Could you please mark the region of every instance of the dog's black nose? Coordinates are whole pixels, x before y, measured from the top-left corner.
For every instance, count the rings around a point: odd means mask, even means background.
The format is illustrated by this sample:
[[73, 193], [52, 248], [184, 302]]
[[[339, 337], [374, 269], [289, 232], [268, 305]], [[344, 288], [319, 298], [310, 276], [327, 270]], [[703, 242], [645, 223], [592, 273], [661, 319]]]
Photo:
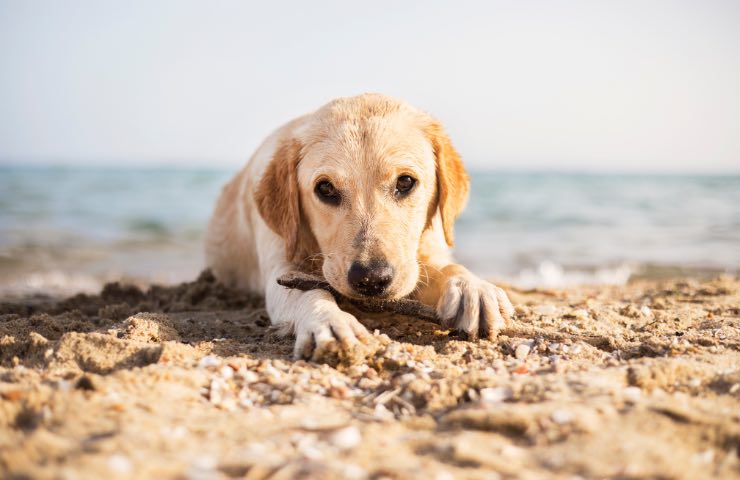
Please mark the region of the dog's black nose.
[[372, 262], [368, 265], [364, 265], [359, 262], [353, 262], [348, 273], [348, 283], [355, 291], [362, 295], [369, 296], [378, 296], [384, 293], [393, 280], [394, 272], [393, 268], [385, 262]]

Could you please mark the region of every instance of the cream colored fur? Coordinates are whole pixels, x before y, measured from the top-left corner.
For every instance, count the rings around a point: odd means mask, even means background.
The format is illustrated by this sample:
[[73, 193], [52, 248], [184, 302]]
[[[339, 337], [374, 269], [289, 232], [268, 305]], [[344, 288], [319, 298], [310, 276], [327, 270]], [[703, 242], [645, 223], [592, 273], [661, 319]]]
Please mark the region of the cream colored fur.
[[[276, 278], [295, 269], [320, 272], [340, 293], [356, 297], [346, 278], [351, 262], [384, 258], [396, 272], [385, 296], [390, 299], [411, 296], [436, 307], [439, 314], [450, 326], [466, 332], [471, 338], [494, 336], [514, 312], [505, 292], [454, 263], [451, 256], [452, 224], [467, 200], [468, 180], [463, 165], [439, 123], [426, 114], [399, 101], [376, 93], [337, 99], [313, 113], [289, 122], [267, 138], [240, 172], [224, 188], [209, 226], [206, 244], [207, 263], [219, 281], [264, 295], [268, 312], [273, 324], [296, 335], [295, 356], [319, 358], [329, 348], [352, 348], [369, 337], [366, 329], [355, 317], [341, 310], [326, 291], [305, 292], [283, 288], [276, 283]], [[317, 197], [314, 186], [322, 180], [330, 181], [343, 195], [340, 206], [326, 204]], [[393, 190], [400, 175], [411, 175], [418, 183], [405, 199], [394, 198]]]

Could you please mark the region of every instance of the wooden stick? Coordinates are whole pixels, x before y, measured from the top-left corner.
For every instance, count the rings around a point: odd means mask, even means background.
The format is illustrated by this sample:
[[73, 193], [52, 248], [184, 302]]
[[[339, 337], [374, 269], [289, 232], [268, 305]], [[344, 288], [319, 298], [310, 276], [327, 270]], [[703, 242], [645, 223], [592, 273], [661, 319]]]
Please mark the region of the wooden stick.
[[306, 291], [318, 289], [326, 290], [334, 296], [337, 301], [346, 301], [364, 312], [377, 313], [383, 312], [415, 317], [438, 324], [442, 324], [433, 308], [414, 300], [407, 299], [391, 300], [367, 299], [362, 300], [349, 298], [343, 295], [335, 289], [323, 278], [299, 272], [295, 272], [278, 277], [277, 283], [284, 287]]
[[[439, 325], [444, 326], [433, 308], [415, 300], [408, 299], [388, 300], [366, 299], [362, 300], [349, 298], [343, 295], [335, 289], [323, 278], [316, 276], [299, 272], [294, 272], [277, 278], [277, 283], [284, 287], [306, 291], [310, 290], [321, 289], [325, 290], [332, 294], [337, 301], [346, 301], [362, 311], [373, 313], [386, 313], [397, 314], [419, 318]], [[581, 335], [544, 329], [536, 326], [512, 322], [509, 326], [502, 328], [498, 333], [509, 337], [542, 338], [552, 342], [570, 341], [582, 341], [602, 350], [609, 351], [623, 349], [628, 346], [625, 342], [617, 339], [600, 335]]]

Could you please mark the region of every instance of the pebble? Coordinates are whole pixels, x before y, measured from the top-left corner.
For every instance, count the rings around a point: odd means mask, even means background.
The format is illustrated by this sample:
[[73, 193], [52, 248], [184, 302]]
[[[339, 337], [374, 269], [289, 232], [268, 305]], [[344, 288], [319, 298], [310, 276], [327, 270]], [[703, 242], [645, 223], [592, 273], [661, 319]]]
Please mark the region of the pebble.
[[127, 456], [119, 454], [114, 454], [109, 457], [107, 461], [107, 465], [110, 470], [118, 474], [125, 475], [131, 472], [133, 467], [131, 462]]
[[219, 372], [222, 378], [226, 379], [230, 379], [233, 377], [234, 373], [233, 369], [229, 366], [226, 366], [226, 365], [221, 368]]
[[324, 459], [324, 453], [320, 449], [316, 447], [311, 445], [306, 445], [308, 446], [303, 446], [298, 449], [299, 453], [309, 460], [316, 461], [320, 461]]
[[335, 431], [330, 435], [329, 440], [332, 445], [342, 450], [349, 450], [359, 445], [362, 441], [362, 436], [360, 430], [354, 424]]
[[318, 448], [316, 434], [295, 434], [291, 436], [291, 443], [293, 443], [297, 451], [306, 458], [312, 460], [322, 460], [324, 457], [324, 453]]
[[232, 396], [228, 396], [224, 398], [223, 398], [221, 402], [218, 406], [223, 409], [228, 411], [232, 411], [236, 409], [237, 405], [237, 399]]
[[468, 389], [467, 391], [467, 395], [472, 402], [476, 402], [480, 399], [480, 395], [476, 390], [472, 389]]
[[551, 417], [552, 421], [559, 425], [563, 425], [571, 423], [573, 421], [574, 417], [573, 413], [567, 410], [562, 409], [558, 409], [552, 412]]
[[524, 343], [517, 345], [515, 352], [515, 357], [520, 360], [521, 360], [527, 357], [531, 350], [530, 346]]
[[63, 391], [68, 391], [72, 389], [72, 383], [66, 380], [58, 380], [55, 385], [58, 390]]
[[523, 448], [512, 445], [505, 445], [501, 450], [501, 455], [505, 457], [512, 458], [520, 459], [525, 457], [526, 452]]
[[552, 305], [541, 305], [535, 308], [535, 312], [540, 315], [552, 315], [556, 313], [557, 311], [556, 307]]
[[215, 469], [218, 464], [216, 458], [210, 455], [202, 455], [195, 458], [192, 464], [195, 468], [206, 470]]
[[623, 389], [622, 393], [623, 397], [627, 402], [632, 403], [638, 403], [642, 396], [642, 392], [639, 387], [631, 386], [632, 387], [627, 387]]
[[415, 380], [416, 380], [417, 376], [413, 373], [408, 373], [401, 375], [398, 379], [398, 380], [401, 385], [405, 385]]
[[652, 398], [653, 397], [660, 398], [666, 397], [667, 394], [666, 391], [661, 388], [654, 388], [651, 393]]
[[218, 367], [221, 363], [219, 358], [215, 356], [211, 355], [207, 355], [200, 359], [198, 363], [198, 367], [201, 368]]
[[237, 377], [239, 377], [246, 383], [254, 383], [259, 380], [259, 376], [254, 372], [245, 368], [241, 368], [237, 373]]
[[484, 388], [479, 391], [480, 398], [483, 403], [492, 404], [500, 403], [510, 399], [513, 397], [513, 392], [511, 388], [502, 386], [500, 387]]
[[4, 390], [0, 396], [0, 398], [14, 402], [16, 402], [22, 399], [24, 395], [24, 390]]
[[178, 426], [170, 427], [166, 426], [161, 428], [160, 431], [162, 436], [167, 437], [174, 439], [181, 439], [186, 437], [188, 433], [188, 429], [182, 425], [176, 425]]
[[203, 455], [195, 458], [191, 464], [186, 477], [191, 480], [211, 479], [215, 478], [215, 471], [218, 464], [216, 459], [213, 456]]
[[640, 312], [641, 312], [643, 316], [648, 317], [652, 315], [652, 313], [651, 309], [647, 306], [646, 305], [641, 307]]
[[223, 401], [223, 397], [222, 390], [225, 385], [223, 379], [217, 378], [211, 379], [210, 387], [208, 391], [209, 397], [210, 402], [217, 405]]
[[383, 404], [379, 403], [375, 405], [373, 414], [378, 420], [383, 421], [392, 420], [394, 417], [393, 413], [388, 410]]
[[274, 380], [278, 380], [283, 377], [282, 376], [282, 372], [274, 367], [273, 365], [268, 364], [262, 369], [262, 373]]
[[357, 480], [369, 478], [368, 472], [360, 466], [356, 464], [344, 464], [341, 469], [342, 478], [349, 480]]
[[711, 448], [700, 453], [694, 454], [693, 460], [695, 463], [706, 464], [710, 464], [714, 459], [714, 452]]

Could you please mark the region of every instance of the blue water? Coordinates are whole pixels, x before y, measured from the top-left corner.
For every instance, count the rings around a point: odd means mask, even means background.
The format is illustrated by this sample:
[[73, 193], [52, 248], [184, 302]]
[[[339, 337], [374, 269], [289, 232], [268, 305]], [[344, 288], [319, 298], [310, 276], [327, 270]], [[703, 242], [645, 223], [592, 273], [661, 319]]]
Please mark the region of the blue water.
[[650, 275], [682, 269], [692, 271], [710, 270], [736, 272], [740, 267], [740, 176], [595, 175], [591, 174], [524, 173], [474, 173], [471, 200], [460, 222], [458, 257], [471, 263], [490, 276], [498, 271], [509, 276], [515, 275], [522, 283], [558, 283], [557, 270], [564, 270], [573, 281], [609, 280], [610, 274], [616, 284], [626, 273]]
[[[632, 276], [740, 271], [740, 176], [597, 175], [593, 174], [492, 172], [471, 171], [472, 187], [469, 205], [457, 224], [455, 253], [458, 259], [480, 274], [524, 285], [556, 285], [597, 282], [622, 283]], [[220, 189], [236, 169], [176, 169], [46, 168], [0, 167], [0, 291], [97, 289], [102, 281], [120, 278], [143, 282], [174, 282], [193, 277], [202, 268], [202, 235]]]

